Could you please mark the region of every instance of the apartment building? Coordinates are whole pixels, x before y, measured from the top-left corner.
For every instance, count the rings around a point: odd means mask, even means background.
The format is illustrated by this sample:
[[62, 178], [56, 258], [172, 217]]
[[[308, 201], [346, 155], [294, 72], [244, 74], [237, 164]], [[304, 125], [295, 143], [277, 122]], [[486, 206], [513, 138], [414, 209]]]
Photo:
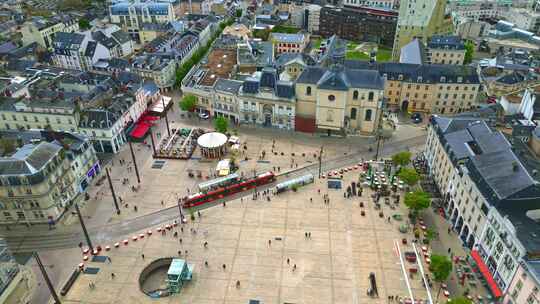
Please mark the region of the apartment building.
[[309, 35], [300, 33], [296, 34], [278, 33], [271, 33], [269, 40], [272, 41], [274, 48], [276, 54], [287, 53], [302, 53], [309, 42]]
[[141, 41], [139, 33], [143, 27], [144, 24], [151, 23], [159, 23], [163, 24], [175, 21], [176, 15], [173, 4], [170, 2], [160, 1], [134, 2], [126, 1], [112, 4], [109, 8], [109, 14], [110, 22], [118, 25], [132, 37], [135, 41], [139, 42]]
[[398, 60], [400, 55], [400, 49], [414, 39], [417, 38], [426, 43], [431, 36], [445, 31], [445, 12], [446, 0], [402, 0], [400, 3], [399, 14], [393, 47], [393, 56], [394, 60]]
[[[71, 205], [76, 198], [88, 184], [89, 179], [95, 176], [101, 170], [94, 150], [88, 139], [79, 135], [61, 132], [54, 132], [46, 135], [37, 135], [37, 139], [30, 133], [30, 142], [22, 145], [15, 152], [10, 155], [0, 158], [0, 179], [3, 183], [0, 187], [1, 211], [0, 224], [20, 224], [54, 223], [63, 215], [67, 206]], [[24, 140], [26, 133], [14, 135]]]
[[509, 287], [508, 291], [505, 295], [502, 302], [504, 304], [516, 304], [521, 303], [532, 304], [536, 304], [540, 303], [540, 297], [539, 293], [540, 287], [540, 261], [522, 261], [519, 266], [517, 271]]
[[26, 89], [26, 97], [21, 98], [9, 97], [3, 97], [3, 101], [0, 107], [0, 130], [14, 130], [47, 129], [59, 131], [69, 131], [83, 134], [89, 137], [96, 151], [102, 153], [118, 153], [121, 146], [127, 142], [126, 138], [129, 127], [136, 122], [146, 110], [149, 104], [157, 98], [163, 97], [155, 85], [150, 82], [142, 86], [142, 78], [132, 73], [117, 72], [110, 76], [98, 74], [60, 70], [55, 71], [54, 68], [47, 68], [48, 71], [38, 71], [35, 76], [26, 80], [20, 85]]
[[479, 77], [475, 68], [466, 66], [446, 65], [426, 65], [399, 63], [372, 63], [361, 61], [346, 61], [346, 65], [355, 68], [377, 70], [382, 77], [386, 79], [384, 91], [388, 108], [401, 111], [448, 114], [456, 114], [476, 107], [478, 94], [481, 86]]
[[146, 79], [152, 79], [161, 90], [173, 88], [176, 78], [176, 68], [178, 65], [173, 54], [171, 53], [148, 53], [132, 58], [131, 63], [131, 68], [134, 73]]
[[427, 44], [427, 49], [426, 54], [427, 63], [432, 64], [449, 64], [462, 65], [464, 62], [465, 54], [465, 50], [464, 41], [458, 36], [444, 36], [436, 35], [431, 37], [431, 38]]
[[523, 258], [534, 258], [538, 256], [539, 244], [535, 236], [540, 230], [534, 219], [528, 216], [529, 211], [536, 208], [535, 203], [540, 195], [540, 187], [512, 150], [512, 146], [501, 132], [491, 130], [485, 122], [474, 117], [464, 117], [448, 118], [433, 115], [428, 132], [428, 136], [424, 153], [427, 160], [430, 174], [443, 194], [446, 214], [454, 230], [459, 236], [465, 246], [471, 249], [471, 256], [475, 261], [486, 280], [493, 295], [497, 298], [503, 297]]
[[340, 8], [329, 6], [324, 6], [320, 11], [319, 34], [324, 37], [330, 37], [336, 35], [343, 39], [358, 42], [374, 42], [387, 47], [391, 47], [393, 43], [396, 30], [396, 26], [398, 17], [397, 12], [377, 9], [365, 8], [353, 8], [348, 7]]
[[22, 39], [23, 44], [26, 45], [36, 42], [41, 46], [47, 49], [52, 49], [53, 45], [53, 40], [57, 32], [71, 32], [79, 30], [78, 21], [70, 17], [62, 15], [58, 15], [47, 19], [39, 17], [34, 17], [23, 25], [21, 29]]
[[32, 270], [25, 266], [18, 264], [8, 247], [6, 242], [4, 239], [0, 239], [0, 302], [8, 304], [15, 303], [21, 303], [30, 302], [32, 295], [32, 291], [35, 286]]
[[359, 7], [369, 7], [390, 10], [395, 9], [399, 3], [399, 1], [395, 0], [346, 0], [342, 2], [344, 6]]
[[91, 70], [93, 65], [100, 60], [115, 57], [121, 58], [132, 54], [134, 50], [133, 42], [128, 35], [115, 27], [91, 32], [90, 31], [77, 33], [75, 32], [60, 32], [55, 35], [53, 42], [53, 48], [54, 52], [52, 57], [54, 64], [62, 68], [78, 70]]

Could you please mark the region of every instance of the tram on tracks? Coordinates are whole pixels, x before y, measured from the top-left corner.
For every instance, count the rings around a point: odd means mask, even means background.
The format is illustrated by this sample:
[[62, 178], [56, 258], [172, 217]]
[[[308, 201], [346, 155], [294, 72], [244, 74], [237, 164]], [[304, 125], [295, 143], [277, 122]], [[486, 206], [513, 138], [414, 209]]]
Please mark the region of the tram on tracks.
[[277, 179], [274, 173], [270, 171], [258, 175], [255, 177], [244, 180], [240, 180], [236, 183], [231, 184], [211, 191], [206, 192], [199, 192], [191, 195], [187, 197], [183, 204], [183, 208], [189, 208], [202, 205], [216, 200], [222, 199], [226, 197], [237, 193], [242, 192], [264, 185], [274, 182]]

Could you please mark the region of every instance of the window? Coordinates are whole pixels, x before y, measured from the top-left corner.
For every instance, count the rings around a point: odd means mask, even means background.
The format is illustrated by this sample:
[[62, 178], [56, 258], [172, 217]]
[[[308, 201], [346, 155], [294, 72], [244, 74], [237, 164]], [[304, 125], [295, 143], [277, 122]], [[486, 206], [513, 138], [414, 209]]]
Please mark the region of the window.
[[356, 119], [357, 111], [357, 109], [355, 108], [351, 108], [350, 117], [350, 119]]
[[307, 87], [306, 88], [306, 95], [310, 96], [311, 94], [311, 87], [309, 86]]
[[365, 115], [365, 121], [371, 121], [372, 117], [372, 111], [373, 110], [370, 109], [366, 110]]
[[335, 101], [335, 96], [333, 95], [328, 95], [328, 100], [331, 101]]
[[328, 110], [326, 114], [327, 114], [326, 117], [326, 121], [331, 122], [333, 122], [333, 110]]
[[353, 93], [353, 100], [357, 100], [358, 98], [358, 91], [355, 90]]

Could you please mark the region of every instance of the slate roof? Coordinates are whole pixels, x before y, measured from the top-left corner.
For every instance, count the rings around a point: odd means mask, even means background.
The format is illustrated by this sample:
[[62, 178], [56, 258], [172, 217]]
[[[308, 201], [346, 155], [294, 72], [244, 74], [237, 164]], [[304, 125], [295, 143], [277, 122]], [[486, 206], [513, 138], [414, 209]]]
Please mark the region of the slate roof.
[[516, 72], [512, 72], [514, 73], [507, 74], [497, 79], [496, 82], [501, 83], [508, 85], [512, 85], [520, 83], [524, 81], [525, 81], [525, 77], [522, 73]]
[[458, 36], [447, 36], [435, 35], [437, 36], [432, 36], [432, 37], [428, 43], [428, 47], [434, 49], [444, 49], [459, 50], [463, 50], [465, 49], [463, 40]]
[[244, 83], [241, 81], [231, 80], [219, 78], [214, 85], [214, 90], [221, 92], [223, 92], [233, 94], [237, 94]]
[[347, 90], [350, 88], [359, 88], [384, 89], [384, 81], [377, 71], [344, 68], [340, 69], [316, 67], [307, 67], [300, 75], [296, 82], [298, 83], [317, 84], [318, 87], [322, 89], [337, 90]]
[[95, 41], [88, 41], [85, 52], [85, 56], [88, 57], [93, 57], [95, 53], [95, 51], [97, 47], [97, 42]]
[[512, 150], [512, 147], [501, 132], [491, 130], [485, 121], [468, 118], [447, 118], [434, 115], [432, 121], [438, 131], [439, 136], [443, 142], [448, 147], [447, 151], [453, 162], [464, 161], [471, 177], [487, 200], [494, 205], [506, 200], [514, 198], [521, 191], [535, 185], [534, 181]]
[[[56, 33], [53, 41], [54, 41], [55, 48], [62, 49], [78, 49], [82, 43], [84, 41], [85, 37], [84, 35], [77, 33], [61, 32], [57, 32], [59, 33]], [[79, 45], [79, 47], [74, 46]]]
[[345, 66], [351, 68], [377, 70], [382, 75], [386, 74], [388, 80], [398, 80], [401, 76], [404, 81], [416, 83], [459, 83], [458, 80], [461, 76], [461, 83], [479, 84], [480, 82], [478, 74], [475, 68], [471, 66], [432, 64], [412, 64], [391, 62], [379, 63], [370, 63], [369, 61], [345, 60]]
[[423, 64], [425, 61], [425, 47], [421, 41], [415, 38], [414, 40], [402, 47], [400, 51], [400, 58], [399, 63], [419, 64]]
[[111, 36], [117, 41], [121, 44], [123, 44], [132, 40], [130, 36], [125, 32], [121, 30], [119, 30], [117, 31], [112, 33]]
[[301, 44], [303, 43], [305, 38], [304, 34], [300, 34], [278, 33], [271, 33], [271, 37], [270, 40], [275, 40], [280, 43], [296, 43]]
[[36, 145], [30, 144], [22, 147], [10, 157], [6, 157], [0, 158], [0, 175], [30, 175], [39, 172], [45, 164], [47, 164], [62, 148], [61, 146], [46, 142], [42, 142]]

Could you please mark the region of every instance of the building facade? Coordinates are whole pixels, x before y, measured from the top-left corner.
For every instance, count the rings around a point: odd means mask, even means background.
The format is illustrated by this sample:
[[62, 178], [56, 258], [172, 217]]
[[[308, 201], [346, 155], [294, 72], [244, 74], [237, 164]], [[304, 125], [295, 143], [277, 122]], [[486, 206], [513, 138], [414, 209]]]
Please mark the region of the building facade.
[[167, 23], [175, 21], [176, 17], [175, 11], [172, 3], [159, 1], [137, 2], [131, 2], [128, 1], [111, 4], [109, 8], [109, 14], [110, 22], [118, 25], [132, 37], [134, 41], [141, 42], [139, 31], [143, 29], [143, 25], [147, 23]]
[[540, 187], [512, 150], [512, 146], [501, 132], [491, 130], [485, 121], [480, 120], [476, 117], [464, 117], [448, 118], [433, 115], [429, 128], [425, 152], [430, 174], [443, 195], [445, 213], [454, 231], [458, 234], [464, 245], [471, 250], [471, 256], [488, 282], [488, 286], [495, 298], [501, 298], [507, 291], [521, 261], [538, 257], [539, 247], [535, 235], [540, 232], [534, 219], [528, 215], [530, 210], [537, 209], [535, 205], [540, 193]]
[[336, 35], [343, 39], [358, 42], [374, 42], [383, 45], [387, 47], [391, 47], [394, 40], [398, 16], [396, 12], [365, 8], [349, 8], [347, 7], [341, 8], [326, 6], [320, 10], [319, 34], [326, 38]]
[[360, 7], [369, 7], [385, 9], [389, 10], [394, 9], [396, 8], [399, 1], [393, 0], [347, 0], [343, 1], [343, 6]]
[[400, 55], [400, 49], [415, 38], [420, 39], [423, 43], [427, 42], [430, 37], [444, 31], [445, 11], [446, 0], [402, 0], [400, 3], [399, 16], [393, 46], [393, 56], [394, 60], [398, 60]]
[[445, 65], [423, 65], [400, 63], [374, 63], [355, 61], [347, 61], [346, 64], [356, 68], [377, 70], [386, 79], [384, 95], [387, 101], [386, 106], [391, 109], [412, 112], [417, 112], [447, 114], [456, 114], [476, 107], [481, 84], [476, 69], [467, 66]]
[[276, 54], [287, 53], [302, 53], [307, 45], [309, 41], [309, 35], [302, 34], [271, 33], [269, 39], [272, 41], [274, 48]]
[[466, 52], [463, 40], [458, 36], [441, 36], [437, 35], [432, 37], [427, 44], [426, 58], [427, 56], [427, 63], [432, 64], [449, 64], [462, 65], [464, 62]]
[[540, 303], [540, 297], [539, 293], [540, 285], [540, 261], [523, 261], [520, 265], [510, 285], [509, 290], [506, 294], [502, 302], [504, 304], [516, 304], [521, 303], [532, 304], [536, 304]]
[[[78, 136], [61, 134], [52, 142], [43, 141], [38, 143], [31, 143], [23, 145], [16, 152], [9, 156], [0, 159], [1, 172], [0, 177], [2, 184], [0, 188], [0, 197], [2, 210], [0, 220], [1, 224], [12, 224], [19, 223], [23, 224], [54, 223], [62, 216], [67, 206], [71, 205], [73, 201], [88, 185], [88, 179], [96, 175], [99, 171], [99, 164], [94, 149], [86, 138]], [[93, 172], [91, 176], [86, 176], [89, 172]]]
[[53, 44], [52, 43], [57, 32], [70, 32], [79, 30], [78, 22], [74, 19], [68, 18], [60, 18], [42, 19], [36, 18], [24, 24], [21, 29], [22, 39], [24, 46], [35, 42], [47, 49], [52, 49]]
[[371, 134], [376, 131], [382, 111], [384, 80], [376, 71], [348, 69], [338, 63], [329, 68], [315, 67], [307, 67], [297, 79], [295, 89], [296, 101], [296, 130], [310, 132], [317, 130], [322, 130], [329, 133], [334, 132], [344, 133], [349, 132], [358, 132], [366, 134]]

